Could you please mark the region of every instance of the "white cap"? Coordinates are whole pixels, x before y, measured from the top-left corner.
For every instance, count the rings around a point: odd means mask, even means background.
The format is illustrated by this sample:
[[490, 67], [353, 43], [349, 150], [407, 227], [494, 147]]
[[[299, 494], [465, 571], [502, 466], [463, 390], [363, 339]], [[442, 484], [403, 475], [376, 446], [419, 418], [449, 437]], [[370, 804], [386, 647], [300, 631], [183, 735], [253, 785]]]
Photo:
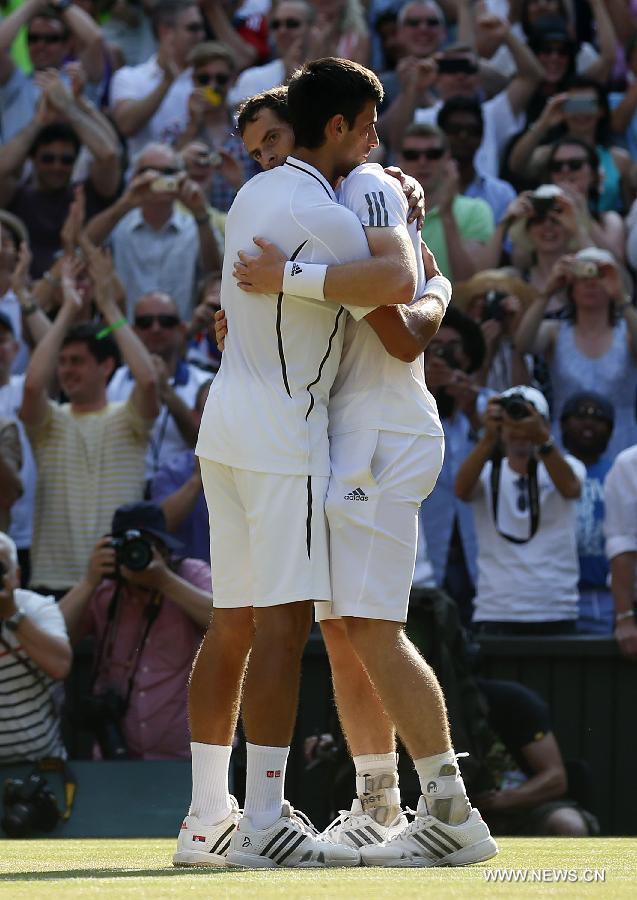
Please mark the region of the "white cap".
[[575, 255], [575, 259], [595, 263], [599, 265], [610, 265], [617, 269], [617, 261], [612, 253], [599, 247], [592, 246], [579, 250]]
[[508, 389], [501, 394], [502, 397], [509, 397], [515, 395], [523, 397], [525, 401], [534, 407], [537, 412], [545, 419], [549, 420], [549, 407], [546, 399], [542, 393], [537, 389], [526, 385], [518, 385]]

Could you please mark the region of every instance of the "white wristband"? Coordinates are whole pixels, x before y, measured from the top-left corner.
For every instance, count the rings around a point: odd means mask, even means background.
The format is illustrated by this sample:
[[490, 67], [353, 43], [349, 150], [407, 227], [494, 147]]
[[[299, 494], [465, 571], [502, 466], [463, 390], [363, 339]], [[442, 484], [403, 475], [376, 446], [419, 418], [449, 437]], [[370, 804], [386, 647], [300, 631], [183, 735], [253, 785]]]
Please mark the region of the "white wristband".
[[324, 301], [324, 284], [328, 265], [304, 262], [286, 261], [283, 278], [283, 293], [315, 300]]
[[445, 310], [447, 309], [451, 300], [452, 288], [450, 281], [444, 276], [439, 275], [433, 277], [427, 281], [424, 290], [423, 296], [434, 295], [442, 302]]

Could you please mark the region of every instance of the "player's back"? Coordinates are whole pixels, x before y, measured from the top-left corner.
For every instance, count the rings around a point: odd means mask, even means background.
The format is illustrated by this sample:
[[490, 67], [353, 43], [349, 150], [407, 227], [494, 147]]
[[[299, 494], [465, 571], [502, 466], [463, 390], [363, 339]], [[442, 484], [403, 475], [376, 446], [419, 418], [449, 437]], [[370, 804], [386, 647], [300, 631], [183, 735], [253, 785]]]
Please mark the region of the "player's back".
[[329, 475], [329, 457], [327, 439], [327, 400], [341, 356], [345, 314], [339, 306], [300, 299], [284, 294], [277, 296], [245, 293], [237, 285], [231, 271], [239, 251], [258, 253], [252, 237], [259, 236], [276, 243], [291, 260], [334, 264], [370, 255], [364, 233], [356, 217], [336, 203], [330, 184], [314, 168], [291, 158], [284, 166], [256, 176], [240, 190], [228, 215], [221, 297], [229, 325], [221, 367], [214, 382], [205, 409], [197, 447], [198, 455], [240, 468], [286, 474]]

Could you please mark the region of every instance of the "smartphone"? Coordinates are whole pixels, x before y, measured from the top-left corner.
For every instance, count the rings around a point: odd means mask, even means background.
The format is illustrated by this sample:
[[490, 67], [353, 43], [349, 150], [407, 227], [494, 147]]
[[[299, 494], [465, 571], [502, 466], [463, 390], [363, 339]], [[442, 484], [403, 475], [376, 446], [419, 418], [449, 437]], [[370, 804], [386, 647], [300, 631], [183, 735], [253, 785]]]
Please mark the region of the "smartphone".
[[598, 110], [598, 103], [596, 97], [585, 95], [575, 95], [567, 98], [564, 103], [562, 109], [565, 114], [582, 115], [595, 114]]
[[179, 190], [180, 179], [176, 176], [160, 176], [150, 183], [150, 188], [153, 192], [160, 193], [169, 192], [173, 193]]

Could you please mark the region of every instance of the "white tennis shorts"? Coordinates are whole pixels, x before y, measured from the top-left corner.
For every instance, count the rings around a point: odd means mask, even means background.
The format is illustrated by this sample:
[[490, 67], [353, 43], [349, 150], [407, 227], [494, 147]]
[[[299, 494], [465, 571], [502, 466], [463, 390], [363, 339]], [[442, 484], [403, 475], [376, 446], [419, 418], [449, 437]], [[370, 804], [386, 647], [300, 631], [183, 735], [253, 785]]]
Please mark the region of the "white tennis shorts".
[[332, 604], [319, 604], [314, 608], [317, 621], [347, 616], [405, 622], [415, 562], [418, 527], [418, 511], [421, 503], [432, 491], [442, 466], [444, 451], [444, 438], [379, 431], [364, 431], [333, 436], [330, 445], [332, 471], [325, 508], [329, 524], [332, 597]]
[[330, 586], [327, 529], [324, 506], [329, 478], [271, 474], [238, 469], [200, 458], [203, 487], [209, 511], [213, 581], [213, 606], [223, 608], [266, 607], [306, 600], [326, 601], [331, 599]]

